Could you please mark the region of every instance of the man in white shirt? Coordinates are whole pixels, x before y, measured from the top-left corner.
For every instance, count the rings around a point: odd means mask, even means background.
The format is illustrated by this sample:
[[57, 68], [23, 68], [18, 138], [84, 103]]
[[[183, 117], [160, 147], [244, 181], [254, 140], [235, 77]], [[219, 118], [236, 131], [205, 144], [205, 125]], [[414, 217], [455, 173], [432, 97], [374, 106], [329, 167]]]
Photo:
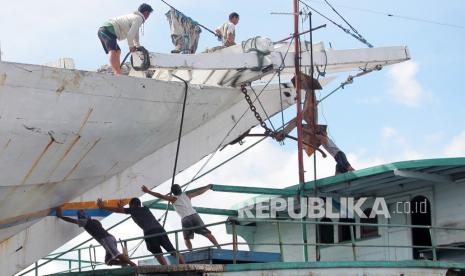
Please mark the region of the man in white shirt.
[[[171, 202], [181, 219], [183, 230], [183, 234], [186, 246], [190, 250], [192, 250], [192, 244], [190, 240], [194, 238], [194, 233], [200, 234], [204, 236], [208, 239], [219, 249], [221, 248], [216, 239], [204, 225], [204, 223], [198, 214], [192, 206], [191, 202], [191, 198], [195, 197], [202, 194], [211, 189], [212, 185], [208, 185], [192, 191], [183, 192], [181, 188], [178, 184], [174, 184], [171, 188], [172, 196], [168, 196], [158, 193], [150, 191], [146, 186], [142, 186], [142, 191], [164, 200]], [[195, 229], [186, 229], [189, 228], [193, 228], [195, 227], [199, 227]]]
[[106, 21], [98, 31], [98, 36], [106, 53], [109, 54], [109, 61], [115, 75], [121, 74], [120, 62], [121, 50], [116, 40], [123, 40], [127, 39], [130, 52], [135, 52], [136, 48], [140, 46], [139, 39], [139, 29], [148, 18], [153, 11], [152, 7], [149, 5], [144, 3], [139, 6], [138, 11], [131, 14], [120, 16]]
[[236, 44], [235, 41], [235, 25], [237, 25], [239, 21], [239, 14], [235, 12], [234, 12], [229, 15], [229, 20], [224, 23], [215, 30], [216, 34], [222, 39], [223, 45], [223, 46], [228, 47]]

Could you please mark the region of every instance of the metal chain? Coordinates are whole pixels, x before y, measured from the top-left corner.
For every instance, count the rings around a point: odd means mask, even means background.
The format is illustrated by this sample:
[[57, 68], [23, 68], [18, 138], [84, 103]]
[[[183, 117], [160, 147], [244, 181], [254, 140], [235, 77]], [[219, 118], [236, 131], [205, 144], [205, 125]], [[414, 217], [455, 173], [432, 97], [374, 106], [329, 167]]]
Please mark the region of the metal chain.
[[250, 109], [254, 114], [255, 117], [259, 123], [262, 128], [265, 129], [265, 135], [273, 138], [275, 140], [278, 135], [278, 133], [270, 129], [266, 124], [257, 110], [252, 101], [249, 95], [247, 89], [245, 84], [241, 85], [241, 91], [244, 95], [245, 99], [249, 105]]

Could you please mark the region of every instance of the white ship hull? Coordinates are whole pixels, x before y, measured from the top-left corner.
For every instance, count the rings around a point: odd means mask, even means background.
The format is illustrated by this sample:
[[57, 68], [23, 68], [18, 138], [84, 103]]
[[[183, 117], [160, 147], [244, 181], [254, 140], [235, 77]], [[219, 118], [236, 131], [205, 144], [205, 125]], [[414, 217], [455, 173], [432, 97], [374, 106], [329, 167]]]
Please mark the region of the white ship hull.
[[[184, 94], [184, 83], [172, 79], [172, 72], [190, 81], [180, 155], [178, 165], [178, 172], [189, 167], [203, 157], [234, 140], [257, 123], [239, 89], [230, 87], [234, 82], [245, 83], [260, 79], [268, 79], [281, 65], [285, 67], [282, 78], [293, 65], [292, 52], [284, 59], [280, 53], [292, 47], [281, 47], [264, 59], [268, 71], [255, 71], [259, 61], [251, 53], [241, 54], [242, 48], [219, 51], [225, 58], [191, 55], [181, 55], [172, 60], [157, 58], [165, 64], [154, 64], [152, 69], [158, 70], [151, 80], [140, 73], [131, 75], [142, 77], [115, 76], [88, 72], [14, 63], [0, 63], [0, 266], [4, 269], [1, 274], [9, 275], [21, 270], [77, 235], [81, 231], [73, 225], [56, 223], [56, 218], [46, 216], [51, 209], [65, 202], [94, 200], [98, 197], [109, 198], [141, 196], [140, 185], [134, 183], [134, 175], [144, 175], [153, 180], [153, 187], [171, 178]], [[327, 66], [327, 73], [356, 70], [363, 64], [368, 69], [404, 61], [410, 58], [406, 47], [340, 51], [319, 49], [315, 53], [316, 65]], [[261, 94], [260, 99], [269, 116], [281, 111], [280, 88], [271, 85]], [[287, 108], [294, 103], [295, 93], [291, 88], [282, 88], [283, 107]], [[235, 69], [238, 59], [242, 70]], [[322, 84], [334, 78], [330, 75]], [[231, 50], [238, 52], [231, 56]], [[263, 110], [258, 109], [264, 118]], [[201, 69], [192, 68], [193, 64]]]
[[[47, 214], [49, 210], [63, 203], [74, 200], [93, 200], [97, 197], [128, 197], [141, 195], [140, 187], [131, 186], [128, 174], [133, 175], [135, 171], [153, 172], [154, 185], [158, 185], [171, 177], [184, 93], [184, 84], [177, 82], [165, 82], [149, 79], [127, 77], [12, 63], [0, 63], [0, 172], [0, 214], [1, 266], [10, 268], [7, 275], [19, 270], [56, 248], [77, 234], [77, 229], [63, 229], [59, 227], [48, 227], [54, 218], [47, 218], [38, 222], [27, 231], [20, 232]], [[219, 147], [221, 142], [229, 143], [258, 122], [249, 112], [225, 138], [238, 119], [248, 108], [239, 89], [195, 86], [189, 87], [180, 158], [177, 170], [183, 170]], [[269, 113], [274, 114], [280, 110], [279, 90], [270, 90], [262, 94], [261, 100], [265, 102]], [[291, 105], [294, 99], [292, 95], [284, 98], [284, 107]], [[46, 233], [50, 239], [40, 239], [35, 233]], [[33, 233], [37, 239], [31, 240], [27, 237]], [[11, 262], [22, 265], [13, 267]]]

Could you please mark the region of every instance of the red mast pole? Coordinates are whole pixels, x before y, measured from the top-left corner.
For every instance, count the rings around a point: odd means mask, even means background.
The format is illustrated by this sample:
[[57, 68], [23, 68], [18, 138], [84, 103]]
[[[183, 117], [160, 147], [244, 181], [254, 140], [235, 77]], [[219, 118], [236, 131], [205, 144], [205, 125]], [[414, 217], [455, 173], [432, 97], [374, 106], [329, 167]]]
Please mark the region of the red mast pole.
[[[300, 62], [300, 53], [299, 18], [299, 13], [298, 0], [294, 0], [294, 35], [295, 53], [294, 57], [295, 71], [295, 81], [297, 112], [297, 122], [298, 162], [299, 176], [300, 196], [301, 198], [305, 196], [304, 187], [305, 180], [304, 175], [303, 150], [303, 145], [302, 140], [303, 136], [302, 125], [302, 117], [301, 94], [301, 85]], [[303, 253], [305, 262], [308, 262], [307, 232], [307, 225], [302, 222]], [[301, 219], [304, 221], [305, 217]]]
[[298, 0], [294, 0], [294, 31], [295, 57], [294, 61], [295, 65], [295, 87], [296, 91], [297, 113], [297, 127], [298, 149], [298, 162], [299, 178], [299, 182], [302, 189], [305, 182], [304, 173], [303, 152], [302, 133], [302, 117], [301, 94], [301, 85], [300, 62], [300, 51], [299, 28], [299, 19]]

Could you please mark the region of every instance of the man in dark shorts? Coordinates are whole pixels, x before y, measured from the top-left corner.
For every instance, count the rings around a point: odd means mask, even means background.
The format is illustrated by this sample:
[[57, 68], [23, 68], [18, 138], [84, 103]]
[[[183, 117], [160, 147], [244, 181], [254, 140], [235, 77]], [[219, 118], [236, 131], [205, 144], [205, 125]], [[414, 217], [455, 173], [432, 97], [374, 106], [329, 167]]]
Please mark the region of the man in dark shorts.
[[105, 259], [105, 263], [108, 265], [129, 265], [134, 267], [137, 265], [131, 261], [128, 257], [118, 251], [117, 246], [117, 242], [114, 236], [113, 236], [106, 231], [98, 220], [93, 219], [86, 215], [84, 210], [77, 211], [77, 220], [67, 217], [62, 216], [62, 213], [59, 207], [56, 211], [56, 216], [61, 219], [68, 222], [76, 224], [80, 227], [83, 227], [98, 243], [102, 245], [106, 252]]
[[138, 11], [131, 14], [120, 16], [107, 21], [98, 29], [98, 36], [102, 44], [104, 50], [106, 54], [109, 54], [109, 61], [115, 75], [121, 74], [120, 62], [121, 50], [116, 40], [122, 40], [127, 39], [130, 52], [135, 52], [136, 48], [140, 46], [139, 41], [139, 29], [141, 26], [150, 15], [153, 10], [151, 6], [144, 3], [139, 6]]
[[112, 212], [119, 213], [129, 214], [133, 220], [143, 231], [145, 236], [160, 234], [164, 234], [156, 236], [145, 238], [147, 248], [155, 257], [161, 265], [167, 265], [167, 262], [163, 255], [161, 255], [162, 251], [161, 246], [168, 252], [176, 258], [178, 253], [179, 255], [179, 263], [184, 264], [185, 262], [183, 256], [177, 252], [170, 241], [165, 230], [154, 217], [149, 208], [142, 206], [141, 201], [137, 198], [132, 198], [129, 203], [129, 208], [123, 208], [123, 204], [121, 202], [118, 207], [113, 207], [105, 206], [104, 202], [100, 199], [97, 200], [98, 207]]
[[[166, 196], [149, 190], [146, 186], [142, 186], [142, 191], [152, 195], [160, 199], [166, 200], [172, 203], [176, 211], [181, 218], [183, 230], [183, 234], [186, 246], [190, 250], [192, 250], [192, 245], [190, 240], [193, 239], [195, 233], [205, 236], [208, 239], [219, 249], [222, 249], [215, 238], [205, 226], [202, 220], [191, 204], [191, 198], [202, 194], [211, 189], [212, 185], [208, 185], [204, 187], [190, 191], [184, 193], [178, 184], [174, 184], [171, 189], [171, 191], [174, 196]], [[195, 229], [185, 229], [188, 228], [192, 228], [194, 227], [199, 227]]]

